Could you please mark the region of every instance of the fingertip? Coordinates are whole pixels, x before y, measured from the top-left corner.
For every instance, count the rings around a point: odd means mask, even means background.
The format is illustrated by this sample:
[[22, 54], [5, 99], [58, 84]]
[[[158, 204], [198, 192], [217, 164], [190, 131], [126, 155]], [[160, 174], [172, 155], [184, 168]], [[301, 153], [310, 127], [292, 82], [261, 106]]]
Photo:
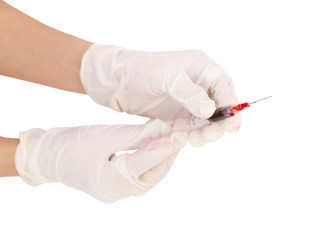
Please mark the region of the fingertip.
[[239, 132], [239, 130], [241, 126], [241, 124], [237, 125], [235, 125], [231, 127], [231, 128], [227, 130], [229, 133], [236, 133], [238, 130]]
[[240, 129], [241, 123], [241, 115], [240, 113], [236, 114], [236, 115], [221, 122], [221, 127], [225, 129], [226, 131], [230, 133], [234, 133], [238, 131]]
[[216, 141], [220, 138], [222, 137], [225, 132], [224, 128], [222, 128], [219, 124], [213, 123], [212, 124], [203, 128], [202, 132], [203, 138], [204, 138], [206, 142], [212, 142]]
[[193, 82], [187, 74], [184, 72], [179, 74], [179, 76], [175, 79], [174, 84], [168, 90], [169, 95], [175, 100], [180, 103], [183, 107], [194, 115], [201, 118], [207, 118], [211, 116], [215, 110], [215, 103], [208, 95], [204, 88], [197, 84]]
[[200, 118], [206, 119], [212, 116], [216, 108], [215, 103], [214, 101], [210, 99], [204, 90], [199, 94], [195, 95], [188, 100], [185, 104], [184, 107], [194, 115]]
[[204, 145], [207, 142], [205, 142], [201, 133], [201, 129], [197, 129], [199, 130], [194, 130], [190, 132], [189, 137], [189, 142], [192, 146], [196, 147], [200, 147]]
[[212, 100], [210, 99], [204, 102], [204, 100], [200, 105], [199, 109], [199, 113], [198, 117], [205, 119], [210, 118], [212, 116], [216, 109], [215, 102]]

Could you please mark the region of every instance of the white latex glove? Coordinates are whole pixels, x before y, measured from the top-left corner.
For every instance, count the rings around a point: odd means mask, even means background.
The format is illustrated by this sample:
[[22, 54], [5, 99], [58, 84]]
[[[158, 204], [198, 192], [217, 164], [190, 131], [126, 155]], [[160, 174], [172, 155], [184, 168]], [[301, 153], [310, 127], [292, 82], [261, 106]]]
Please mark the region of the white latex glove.
[[[214, 112], [217, 107], [238, 103], [231, 78], [211, 59], [201, 51], [152, 52], [139, 52], [118, 47], [93, 44], [86, 52], [82, 59], [80, 77], [86, 93], [96, 102], [120, 112], [124, 111], [131, 114], [135, 114], [155, 119], [161, 119], [165, 121], [172, 121], [180, 118], [189, 119], [192, 114], [200, 118], [209, 118]], [[236, 132], [240, 125], [240, 113], [236, 116], [200, 129], [192, 130], [189, 137], [190, 143], [195, 146], [199, 146], [205, 143], [217, 140], [225, 131]]]
[[[144, 125], [87, 126], [71, 128], [57, 128], [46, 131], [39, 129], [33, 129], [20, 133], [20, 142], [16, 151], [15, 162], [18, 173], [25, 182], [31, 185], [38, 185], [44, 183], [57, 181], [87, 193], [100, 200], [108, 203], [134, 195], [141, 195], [153, 187], [166, 175], [179, 151], [187, 142], [187, 133], [171, 133], [168, 125], [158, 120], [153, 120]], [[124, 153], [118, 156], [113, 155], [119, 151], [128, 150], [139, 149], [132, 154]]]

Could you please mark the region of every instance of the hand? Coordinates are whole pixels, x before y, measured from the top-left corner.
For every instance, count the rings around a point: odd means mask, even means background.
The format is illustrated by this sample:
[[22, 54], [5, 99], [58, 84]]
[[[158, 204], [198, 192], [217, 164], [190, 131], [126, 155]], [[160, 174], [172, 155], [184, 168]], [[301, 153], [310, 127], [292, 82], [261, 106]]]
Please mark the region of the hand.
[[[170, 126], [158, 120], [153, 120], [144, 125], [131, 126], [127, 125], [105, 126], [101, 125], [70, 128], [57, 128], [46, 131], [39, 129], [34, 129], [20, 133], [20, 142], [17, 148], [15, 160], [17, 171], [24, 181], [32, 185], [38, 185], [44, 183], [57, 181], [87, 193], [100, 200], [109, 203], [133, 195], [141, 195], [157, 184], [168, 172], [179, 151], [187, 142], [187, 133], [170, 133]], [[117, 151], [138, 149], [132, 154], [126, 153], [116, 156]]]
[[[238, 103], [231, 78], [212, 60], [202, 52], [198, 51], [158, 52], [154, 53], [133, 51], [113, 46], [106, 46], [93, 44], [85, 53], [82, 59], [80, 78], [86, 93], [96, 102], [120, 112], [124, 111], [128, 113], [166, 121], [171, 121], [181, 118], [188, 119], [192, 114], [201, 118], [209, 118], [214, 112], [217, 107]], [[189, 140], [194, 145], [201, 145], [207, 142], [213, 141], [220, 137], [225, 131], [234, 132], [240, 127], [240, 115], [238, 114], [234, 117], [223, 121], [191, 132]]]

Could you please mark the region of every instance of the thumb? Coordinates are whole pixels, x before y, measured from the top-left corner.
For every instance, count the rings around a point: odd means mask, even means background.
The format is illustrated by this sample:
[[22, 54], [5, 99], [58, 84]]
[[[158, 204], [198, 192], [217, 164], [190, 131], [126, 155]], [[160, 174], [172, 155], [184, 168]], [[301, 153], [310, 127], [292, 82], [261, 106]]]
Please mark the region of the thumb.
[[203, 88], [193, 82], [186, 73], [180, 73], [178, 77], [176, 77], [169, 89], [169, 93], [171, 97], [182, 105], [183, 107], [194, 115], [200, 118], [209, 118], [214, 113], [215, 109], [215, 101], [211, 100]]
[[137, 183], [141, 185], [148, 185], [148, 187], [152, 186], [156, 184], [166, 176], [180, 149], [186, 144], [188, 136], [187, 133], [173, 133], [170, 137], [162, 138], [151, 143], [144, 148], [139, 150], [134, 153], [127, 156], [126, 162], [127, 168]]

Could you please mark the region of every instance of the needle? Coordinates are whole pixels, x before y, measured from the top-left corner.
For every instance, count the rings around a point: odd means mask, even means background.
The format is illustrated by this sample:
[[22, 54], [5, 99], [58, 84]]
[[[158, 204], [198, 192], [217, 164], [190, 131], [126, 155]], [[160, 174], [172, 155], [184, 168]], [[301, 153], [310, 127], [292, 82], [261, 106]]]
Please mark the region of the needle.
[[268, 97], [261, 99], [250, 103], [248, 104], [253, 104], [257, 102], [265, 100], [272, 97], [273, 96], [268, 96]]
[[268, 97], [260, 99], [256, 101], [249, 103], [247, 102], [235, 105], [228, 105], [224, 107], [217, 108], [216, 110], [210, 118], [206, 119], [201, 119], [195, 116], [192, 116], [191, 119], [186, 120], [182, 119], [180, 119], [173, 123], [173, 126], [172, 126], [175, 131], [187, 131], [205, 126], [206, 126], [210, 123], [224, 120], [225, 119], [233, 116], [244, 109], [250, 107], [250, 105], [255, 103], [272, 97], [273, 96], [268, 96]]

